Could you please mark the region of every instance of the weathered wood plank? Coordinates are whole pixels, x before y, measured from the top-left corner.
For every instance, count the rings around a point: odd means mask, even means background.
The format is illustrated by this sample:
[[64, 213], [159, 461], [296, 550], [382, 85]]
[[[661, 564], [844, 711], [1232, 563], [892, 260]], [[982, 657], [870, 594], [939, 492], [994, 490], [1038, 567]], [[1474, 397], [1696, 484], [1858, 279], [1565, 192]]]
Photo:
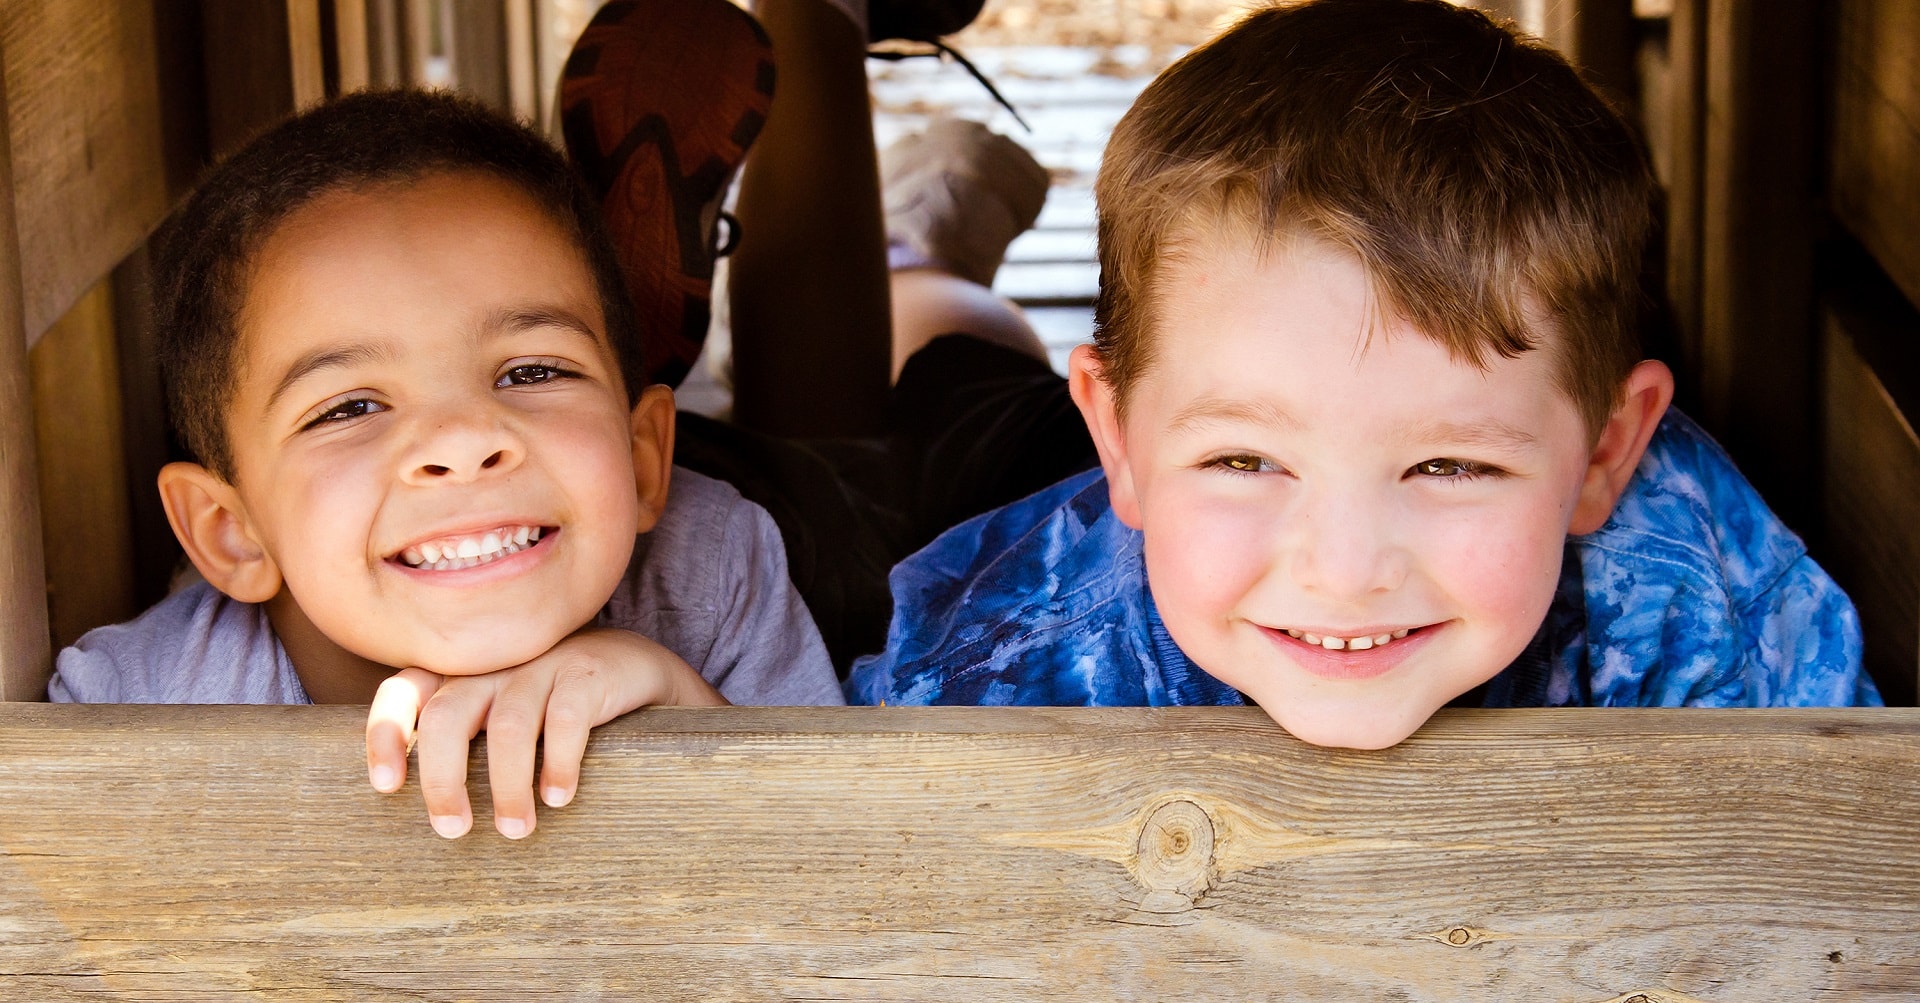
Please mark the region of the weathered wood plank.
[[111, 279], [101, 281], [47, 331], [29, 355], [34, 393], [47, 584], [45, 594], [55, 649], [69, 645], [88, 629], [129, 619], [140, 611], [135, 598], [132, 529], [120, 396], [122, 384]]
[[517, 845], [483, 833], [449, 844], [429, 833], [414, 788], [388, 799], [365, 787], [359, 711], [348, 708], [156, 708], [0, 706], [0, 976], [27, 998], [66, 994], [250, 993], [271, 999], [380, 998], [1235, 999], [1567, 1000], [1905, 999], [1920, 991], [1919, 711], [1679, 712], [1644, 711], [1444, 712], [1406, 744], [1376, 754], [1313, 749], [1284, 736], [1258, 710], [758, 709], [641, 712], [597, 733], [579, 799]]
[[153, 5], [122, 0], [64, 0], [58, 3], [0, 3], [0, 42], [5, 51], [9, 133], [13, 155], [13, 191], [20, 246], [25, 330], [31, 343], [151, 231], [168, 211], [170, 195]]
[[1702, 206], [1700, 417], [1789, 526], [1809, 525], [1816, 496], [1813, 462], [1816, 419], [1813, 372], [1818, 341], [1813, 304], [1813, 246], [1816, 228], [1820, 131], [1818, 127], [1820, 10], [1815, 0], [1782, 0], [1762, 7], [1733, 0], [1707, 0]]
[[1837, 45], [1834, 70], [1832, 165], [1832, 192], [1835, 211], [1915, 304], [1920, 304], [1920, 5], [1906, 0], [1844, 0], [1837, 4]]
[[[9, 136], [0, 135], [0, 411], [9, 417], [0, 423], [0, 524], [8, 528], [0, 537], [0, 696], [0, 701], [42, 699], [51, 663], [42, 544], [31, 383], [27, 361], [27, 334], [22, 279], [22, 248], [17, 238], [16, 196]], [[11, 55], [0, 47], [0, 120], [10, 121], [5, 66]]]
[[[1821, 559], [1855, 602], [1865, 639], [1864, 660], [1890, 704], [1913, 705], [1920, 690], [1920, 523], [1913, 518], [1915, 499], [1920, 497], [1920, 439], [1911, 420], [1920, 407], [1920, 317], [1883, 278], [1876, 283], [1857, 281], [1832, 291], [1826, 309], [1822, 371], [1825, 384], [1823, 434], [1825, 531]], [[1864, 272], [1872, 266], [1858, 263], [1851, 271]]]

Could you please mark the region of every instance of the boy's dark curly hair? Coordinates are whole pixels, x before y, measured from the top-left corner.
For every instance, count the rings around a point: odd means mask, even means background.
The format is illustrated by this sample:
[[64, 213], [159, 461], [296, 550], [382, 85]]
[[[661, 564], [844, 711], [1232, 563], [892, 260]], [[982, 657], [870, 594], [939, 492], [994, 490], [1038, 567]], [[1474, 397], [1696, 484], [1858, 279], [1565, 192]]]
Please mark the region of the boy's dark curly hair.
[[160, 366], [172, 424], [186, 448], [210, 471], [231, 482], [234, 473], [225, 420], [236, 389], [238, 317], [246, 296], [250, 265], [266, 240], [290, 215], [323, 194], [385, 183], [404, 183], [440, 171], [482, 171], [496, 176], [524, 190], [573, 236], [589, 265], [600, 293], [608, 337], [618, 359], [629, 399], [643, 386], [639, 335], [616, 257], [595, 202], [563, 155], [535, 132], [471, 100], [443, 92], [394, 90], [353, 93], [312, 109], [260, 135], [213, 170], [157, 234], [153, 281]]

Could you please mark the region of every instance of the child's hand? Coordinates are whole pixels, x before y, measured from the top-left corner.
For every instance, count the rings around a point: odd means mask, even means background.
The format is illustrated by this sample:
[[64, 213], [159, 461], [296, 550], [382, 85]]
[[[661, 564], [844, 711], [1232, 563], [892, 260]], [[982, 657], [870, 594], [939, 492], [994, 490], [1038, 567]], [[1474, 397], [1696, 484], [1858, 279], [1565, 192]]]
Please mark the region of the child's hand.
[[540, 657], [516, 667], [477, 676], [443, 677], [419, 668], [406, 669], [382, 683], [371, 706], [366, 735], [370, 779], [375, 789], [392, 793], [404, 784], [409, 747], [418, 747], [421, 790], [435, 830], [444, 837], [457, 838], [469, 830], [472, 818], [465, 785], [469, 742], [483, 728], [488, 734], [489, 772], [497, 830], [511, 839], [530, 835], [536, 823], [532, 791], [536, 744], [546, 735], [540, 788], [546, 805], [559, 808], [573, 798], [590, 728], [646, 705], [724, 705], [727, 701], [678, 656], [651, 640], [624, 630], [588, 627], [570, 635]]

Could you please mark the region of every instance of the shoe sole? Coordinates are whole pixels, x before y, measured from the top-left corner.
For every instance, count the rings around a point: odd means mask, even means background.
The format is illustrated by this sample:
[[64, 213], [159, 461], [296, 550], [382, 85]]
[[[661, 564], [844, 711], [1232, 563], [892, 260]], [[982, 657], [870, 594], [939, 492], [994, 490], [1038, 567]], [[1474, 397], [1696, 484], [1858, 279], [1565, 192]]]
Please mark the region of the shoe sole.
[[567, 154], [598, 199], [620, 257], [640, 330], [644, 371], [650, 381], [677, 386], [698, 358], [709, 324], [719, 201], [765, 122], [774, 87], [773, 49], [764, 31], [753, 17], [726, 0], [614, 0], [600, 9], [575, 44], [561, 77], [560, 115]]

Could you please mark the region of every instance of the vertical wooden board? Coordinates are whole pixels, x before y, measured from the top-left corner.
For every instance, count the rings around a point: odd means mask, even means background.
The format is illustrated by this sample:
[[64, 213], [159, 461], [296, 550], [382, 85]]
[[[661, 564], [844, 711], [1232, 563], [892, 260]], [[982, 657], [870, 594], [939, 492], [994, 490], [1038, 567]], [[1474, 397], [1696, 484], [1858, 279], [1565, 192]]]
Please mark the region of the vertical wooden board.
[[113, 276], [114, 326], [120, 364], [119, 398], [130, 522], [135, 609], [143, 609], [164, 597], [181, 560], [181, 551], [168, 522], [157, 491], [157, 473], [172, 458], [163, 389], [159, 375], [157, 341], [154, 329], [150, 253], [144, 245], [117, 268]]
[[1663, 177], [1666, 191], [1666, 284], [1679, 346], [1679, 399], [1684, 406], [1697, 403], [1701, 365], [1700, 320], [1704, 90], [1706, 0], [1676, 0], [1668, 22], [1666, 107], [1669, 174]]
[[[8, 528], [0, 537], [0, 700], [43, 700], [46, 680], [51, 669], [34, 436], [21, 277], [21, 254], [14, 210], [15, 189], [7, 136], [0, 133], [0, 413], [8, 417], [0, 423], [0, 524]], [[0, 83], [0, 121], [8, 118], [5, 85]], [[5, 49], [0, 47], [0, 82], [5, 80]]]
[[533, 0], [500, 0], [504, 4], [506, 69], [510, 107], [515, 117], [526, 123], [537, 124], [540, 117], [540, 104], [537, 80], [537, 49]]
[[55, 649], [73, 643], [87, 629], [128, 619], [137, 612], [132, 575], [132, 547], [119, 396], [120, 382], [111, 281], [101, 281], [47, 331], [30, 354], [34, 393], [49, 615]]
[[1826, 541], [1822, 556], [1832, 575], [1849, 593], [1860, 615], [1865, 641], [1865, 662], [1890, 704], [1912, 705], [1920, 682], [1920, 522], [1914, 518], [1914, 505], [1920, 497], [1920, 438], [1881, 378], [1861, 355], [1861, 340], [1876, 336], [1863, 328], [1860, 315], [1829, 311], [1824, 324], [1824, 498]]
[[30, 340], [36, 338], [151, 231], [170, 208], [153, 6], [125, 0], [63, 0], [57, 3], [0, 3], [0, 44], [5, 51], [9, 138], [13, 152], [13, 192], [21, 254], [25, 330]]
[[325, 101], [325, 61], [322, 37], [320, 0], [285, 0], [287, 9], [287, 48], [295, 109], [304, 109]]
[[296, 97], [289, 39], [288, 6], [284, 3], [263, 3], [252, 0], [203, 0], [203, 21], [209, 140], [216, 160], [233, 152], [255, 134], [281, 121], [294, 110]]
[[372, 63], [366, 0], [331, 0], [332, 13], [334, 56], [337, 77], [336, 84], [339, 93], [347, 93], [368, 88], [372, 78]]
[[450, 57], [455, 86], [461, 91], [496, 109], [512, 111], [507, 48], [508, 32], [506, 7], [503, 0], [484, 0], [457, 5], [451, 18]]
[[1832, 109], [1832, 201], [1836, 213], [1878, 260], [1912, 303], [1920, 304], [1920, 4], [1907, 0], [1842, 0], [1838, 3]]
[[400, 0], [366, 0], [366, 25], [369, 47], [369, 78], [372, 85], [382, 87], [398, 87], [406, 81], [406, 61]]
[[1817, 336], [1813, 300], [1813, 241], [1819, 202], [1817, 103], [1820, 32], [1816, 0], [1785, 0], [1762, 8], [1736, 0], [1708, 0], [1707, 53], [1700, 297], [1701, 417], [1784, 521], [1804, 528], [1813, 513], [1814, 380]]

